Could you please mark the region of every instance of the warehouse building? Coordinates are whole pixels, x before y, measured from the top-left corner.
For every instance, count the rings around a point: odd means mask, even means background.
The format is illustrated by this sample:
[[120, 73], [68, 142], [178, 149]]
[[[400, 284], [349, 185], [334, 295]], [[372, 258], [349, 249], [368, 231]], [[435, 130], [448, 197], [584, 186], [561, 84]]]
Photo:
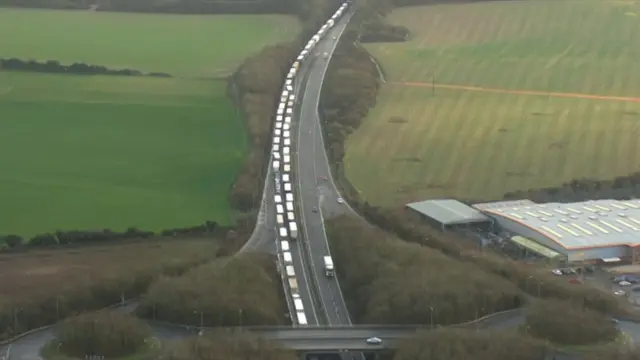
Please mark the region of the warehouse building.
[[538, 204], [528, 200], [519, 200], [472, 205], [475, 209], [492, 218], [500, 228], [517, 235], [517, 242], [527, 248], [535, 243], [547, 249], [549, 256], [555, 256], [554, 253], [560, 254], [572, 263], [615, 263], [619, 262], [640, 263], [640, 200], [619, 201], [615, 200], [600, 200], [572, 203], [554, 203]]
[[456, 200], [450, 199], [441, 199], [439, 200], [429, 200], [407, 204], [407, 207], [421, 214], [424, 219], [440, 227], [444, 231], [460, 226], [465, 226], [470, 227], [474, 226], [483, 227], [491, 226], [493, 219], [482, 212]]

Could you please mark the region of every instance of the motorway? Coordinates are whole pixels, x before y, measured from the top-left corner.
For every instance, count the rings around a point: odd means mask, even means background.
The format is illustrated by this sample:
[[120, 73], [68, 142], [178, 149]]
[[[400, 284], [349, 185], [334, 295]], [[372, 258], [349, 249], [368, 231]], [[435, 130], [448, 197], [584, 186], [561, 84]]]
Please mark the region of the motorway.
[[297, 133], [297, 154], [296, 161], [297, 189], [300, 207], [299, 211], [301, 217], [306, 243], [301, 247], [305, 247], [307, 264], [311, 270], [309, 275], [315, 279], [319, 304], [323, 311], [326, 318], [327, 325], [350, 325], [351, 321], [342, 294], [337, 277], [329, 278], [324, 275], [324, 268], [323, 257], [330, 254], [329, 247], [325, 232], [320, 203], [321, 198], [336, 204], [339, 196], [335, 189], [328, 189], [325, 183], [319, 178], [330, 174], [321, 135], [320, 121], [318, 114], [318, 106], [322, 84], [328, 65], [328, 60], [324, 58], [323, 54], [328, 52], [330, 58], [338, 41], [331, 38], [335, 36], [338, 40], [348, 23], [351, 13], [347, 13], [327, 34], [324, 40], [319, 43], [314, 50], [314, 57], [311, 62], [304, 85], [304, 96], [301, 100]]

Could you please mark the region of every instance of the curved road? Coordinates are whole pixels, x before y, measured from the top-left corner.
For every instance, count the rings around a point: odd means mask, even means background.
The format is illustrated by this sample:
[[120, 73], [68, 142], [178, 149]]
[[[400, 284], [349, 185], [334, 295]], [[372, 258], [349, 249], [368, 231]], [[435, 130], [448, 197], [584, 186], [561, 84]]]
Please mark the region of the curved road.
[[[318, 106], [322, 84], [328, 65], [331, 56], [341, 35], [348, 24], [352, 13], [348, 12], [342, 18], [326, 35], [313, 51], [314, 58], [310, 60], [310, 68], [303, 85], [305, 88], [300, 109], [296, 143], [299, 144], [296, 157], [297, 191], [299, 199], [301, 218], [303, 222], [303, 229], [306, 241], [304, 245], [308, 262], [318, 290], [319, 304], [324, 311], [328, 325], [351, 325], [351, 320], [339, 284], [337, 277], [329, 278], [324, 275], [324, 262], [323, 257], [330, 254], [322, 216], [321, 199], [337, 205], [338, 194], [335, 188], [327, 188], [326, 183], [319, 177], [330, 175], [321, 136], [320, 122], [318, 114]], [[342, 206], [336, 206], [336, 210], [343, 212]], [[325, 60], [324, 53], [328, 55]]]

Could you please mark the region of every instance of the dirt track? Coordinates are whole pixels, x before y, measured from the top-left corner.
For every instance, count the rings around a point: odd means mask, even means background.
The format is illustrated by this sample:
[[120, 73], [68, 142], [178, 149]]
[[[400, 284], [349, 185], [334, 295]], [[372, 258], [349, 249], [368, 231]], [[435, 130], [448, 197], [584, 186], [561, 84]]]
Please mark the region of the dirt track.
[[445, 89], [482, 92], [497, 93], [520, 95], [543, 96], [563, 98], [585, 99], [594, 100], [614, 101], [640, 103], [640, 97], [624, 97], [576, 93], [554, 92], [550, 92], [527, 90], [506, 89], [479, 87], [474, 86], [456, 85], [442, 84], [434, 83], [436, 84], [421, 82], [388, 82], [389, 84], [399, 86], [426, 87], [432, 87]]

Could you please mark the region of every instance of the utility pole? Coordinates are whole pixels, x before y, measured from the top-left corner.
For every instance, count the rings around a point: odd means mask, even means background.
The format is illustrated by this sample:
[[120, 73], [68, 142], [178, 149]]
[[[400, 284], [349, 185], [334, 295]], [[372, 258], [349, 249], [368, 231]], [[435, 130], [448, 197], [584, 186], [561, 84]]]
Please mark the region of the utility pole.
[[432, 77], [432, 95], [435, 95], [435, 74], [433, 74]]
[[431, 305], [430, 307], [430, 325], [431, 329], [434, 329], [434, 309]]

